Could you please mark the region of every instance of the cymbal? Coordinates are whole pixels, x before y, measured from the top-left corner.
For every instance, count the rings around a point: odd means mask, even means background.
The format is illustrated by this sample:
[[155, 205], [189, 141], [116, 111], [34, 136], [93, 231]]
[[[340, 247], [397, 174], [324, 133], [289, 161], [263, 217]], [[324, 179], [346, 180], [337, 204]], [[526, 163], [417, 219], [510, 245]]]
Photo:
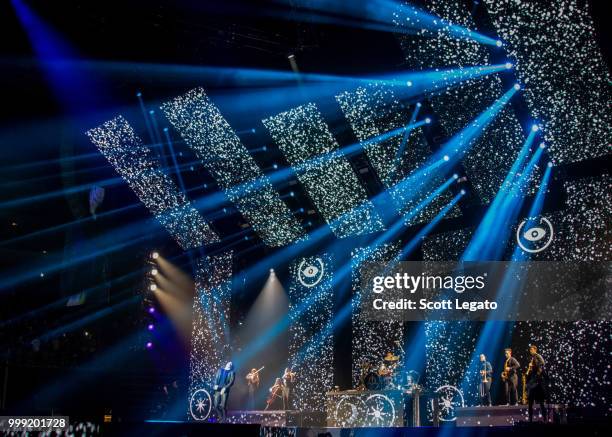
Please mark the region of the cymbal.
[[382, 359], [385, 361], [391, 361], [389, 362], [399, 361], [400, 357], [392, 354], [393, 353], [387, 353], [387, 355]]

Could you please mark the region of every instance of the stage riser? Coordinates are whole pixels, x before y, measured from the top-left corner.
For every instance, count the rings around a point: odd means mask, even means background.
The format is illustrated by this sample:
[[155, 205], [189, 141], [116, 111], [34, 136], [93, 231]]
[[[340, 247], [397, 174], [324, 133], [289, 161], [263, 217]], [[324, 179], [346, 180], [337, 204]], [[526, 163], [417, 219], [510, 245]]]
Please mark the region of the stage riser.
[[[518, 406], [469, 407], [458, 408], [457, 411], [456, 427], [478, 427], [501, 426], [512, 426], [516, 424], [528, 421], [528, 408], [524, 405]], [[563, 405], [552, 404], [547, 406], [549, 412], [547, 422], [552, 423], [567, 423], [566, 407]], [[539, 405], [534, 405], [534, 421], [544, 421], [540, 416], [540, 410]]]

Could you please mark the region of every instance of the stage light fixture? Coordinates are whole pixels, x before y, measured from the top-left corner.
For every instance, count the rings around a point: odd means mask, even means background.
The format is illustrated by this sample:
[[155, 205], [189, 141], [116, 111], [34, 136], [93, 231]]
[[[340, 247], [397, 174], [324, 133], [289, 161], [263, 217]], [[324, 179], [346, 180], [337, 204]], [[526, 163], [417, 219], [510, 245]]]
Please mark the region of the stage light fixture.
[[514, 85], [513, 88], [518, 91], [519, 90], [521, 89], [521, 85], [517, 83], [517, 84]]
[[544, 149], [546, 147], [545, 143], [542, 143], [538, 146], [542, 149]]
[[149, 288], [151, 292], [152, 291], [156, 291], [157, 289], [157, 285], [155, 284], [150, 284]]
[[553, 167], [553, 163], [552, 162], [548, 162], [547, 165], [550, 169], [551, 168]]
[[502, 47], [503, 44], [501, 40], [497, 40], [496, 42], [496, 46], [498, 47]]
[[153, 331], [154, 329], [154, 324], [148, 324], [147, 328], [149, 331]]
[[154, 314], [155, 312], [155, 308], [153, 307], [149, 307], [148, 311], [150, 315], [151, 314]]
[[278, 166], [275, 162], [273, 165], [273, 169], [276, 169], [274, 170], [278, 169]]
[[508, 61], [505, 65], [506, 70], [507, 69], [511, 69], [513, 68], [513, 64], [509, 62]]
[[159, 253], [157, 251], [153, 251], [155, 252], [152, 252], [151, 257], [153, 259], [157, 259], [159, 257]]
[[136, 95], [136, 97], [141, 97], [142, 95], [142, 93], [141, 92], [137, 92]]
[[539, 130], [539, 126], [536, 124], [535, 123], [532, 127], [532, 131], [535, 132], [537, 132]]
[[290, 197], [294, 197], [294, 192], [292, 192], [294, 191], [290, 192]]
[[275, 274], [275, 272], [273, 268], [271, 268], [270, 267], [269, 272], [271, 275], [274, 274]]
[[426, 124], [430, 124], [431, 122], [431, 118], [427, 117], [426, 119], [425, 117], [425, 122]]
[[158, 274], [158, 270], [154, 268], [151, 271], [151, 275], [155, 276], [156, 275]]
[[450, 157], [448, 155], [444, 155], [443, 160], [447, 162], [448, 160], [449, 162]]
[[147, 342], [146, 344], [146, 348], [150, 350], [151, 348], [152, 350], [153, 344], [152, 342], [151, 342]]
[[463, 188], [460, 192], [461, 195], [465, 195], [466, 193], [466, 192]]
[[453, 174], [453, 177], [456, 181], [458, 178], [458, 174], [454, 173], [456, 174]]
[[408, 82], [407, 80], [407, 86], [410, 87], [413, 85], [413, 82], [409, 80]]

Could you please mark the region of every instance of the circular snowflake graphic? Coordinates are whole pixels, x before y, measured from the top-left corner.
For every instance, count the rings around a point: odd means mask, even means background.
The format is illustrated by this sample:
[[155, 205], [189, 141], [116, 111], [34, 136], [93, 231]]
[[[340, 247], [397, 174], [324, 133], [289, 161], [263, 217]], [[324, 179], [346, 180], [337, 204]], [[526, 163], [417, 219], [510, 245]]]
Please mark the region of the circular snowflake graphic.
[[212, 403], [212, 399], [208, 391], [204, 389], [197, 389], [192, 395], [190, 401], [190, 413], [194, 420], [200, 421], [205, 420], [209, 417], [211, 411]]
[[455, 409], [459, 407], [465, 407], [462, 391], [452, 385], [443, 385], [434, 391], [440, 395], [435, 399], [431, 400], [433, 409], [433, 402], [437, 401], [440, 414], [440, 421], [456, 421], [456, 416]]

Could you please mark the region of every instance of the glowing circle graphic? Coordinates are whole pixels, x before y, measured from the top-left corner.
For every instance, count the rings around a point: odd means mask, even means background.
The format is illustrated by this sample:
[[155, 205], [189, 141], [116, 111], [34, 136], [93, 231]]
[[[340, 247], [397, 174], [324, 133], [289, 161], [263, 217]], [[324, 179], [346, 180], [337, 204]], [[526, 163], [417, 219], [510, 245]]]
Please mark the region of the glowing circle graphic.
[[366, 413], [367, 414], [366, 418], [367, 426], [391, 426], [394, 424], [396, 417], [396, 413], [394, 404], [390, 398], [381, 394], [375, 394], [368, 397], [365, 402], [367, 410]]
[[211, 410], [212, 404], [212, 400], [210, 395], [208, 391], [204, 389], [197, 389], [192, 395], [190, 401], [190, 413], [194, 420], [200, 421], [205, 420], [209, 417]]
[[315, 262], [309, 262], [305, 259], [301, 262], [298, 268], [298, 279], [301, 284], [306, 287], [310, 288], [316, 286], [322, 279], [324, 275], [325, 270], [325, 266], [323, 260], [317, 257], [313, 261]]
[[[449, 385], [443, 385], [434, 391], [440, 395], [437, 399], [440, 415], [440, 421], [455, 421], [456, 419], [455, 409], [459, 407], [465, 407], [463, 393], [457, 387]], [[433, 404], [436, 400], [431, 399], [433, 409]]]
[[529, 253], [537, 253], [546, 249], [553, 240], [554, 233], [552, 224], [547, 218], [541, 217], [538, 221], [537, 218], [527, 218], [521, 222], [517, 229], [516, 235], [517, 243], [522, 250]]

